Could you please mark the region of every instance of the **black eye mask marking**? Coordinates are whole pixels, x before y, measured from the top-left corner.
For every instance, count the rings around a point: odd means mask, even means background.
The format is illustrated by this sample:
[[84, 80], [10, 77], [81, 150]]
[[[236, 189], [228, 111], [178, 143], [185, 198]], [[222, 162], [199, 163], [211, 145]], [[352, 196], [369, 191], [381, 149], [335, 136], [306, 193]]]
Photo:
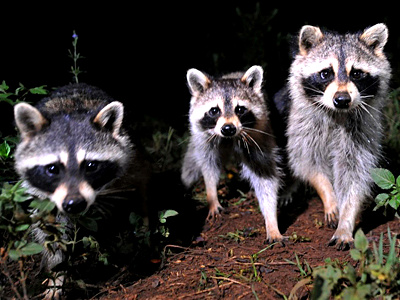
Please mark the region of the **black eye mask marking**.
[[56, 189], [60, 183], [65, 174], [65, 170], [64, 166], [60, 163], [54, 163], [49, 165], [41, 166], [36, 166], [28, 170], [25, 175], [28, 182], [34, 187], [46, 192], [53, 193]]
[[93, 189], [97, 190], [99, 189], [116, 178], [118, 174], [119, 167], [117, 163], [108, 161], [82, 161], [80, 168], [81, 172], [85, 180], [91, 185]]
[[322, 96], [325, 91], [326, 87], [335, 79], [335, 75], [333, 69], [331, 68], [326, 68], [319, 72], [311, 75], [307, 78], [304, 78], [302, 81], [303, 88], [305, 93], [308, 97], [313, 98], [318, 96]]
[[199, 121], [201, 126], [203, 129], [204, 130], [213, 129], [216, 125], [217, 121], [221, 114], [221, 109], [220, 111], [219, 107], [212, 107], [209, 111], [205, 113], [204, 117]]

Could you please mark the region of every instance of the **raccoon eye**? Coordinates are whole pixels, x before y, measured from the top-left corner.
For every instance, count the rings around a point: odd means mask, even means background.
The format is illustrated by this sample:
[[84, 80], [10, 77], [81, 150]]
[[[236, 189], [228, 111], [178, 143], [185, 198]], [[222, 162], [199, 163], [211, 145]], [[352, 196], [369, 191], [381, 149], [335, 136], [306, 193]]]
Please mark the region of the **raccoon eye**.
[[326, 69], [322, 70], [319, 74], [320, 78], [325, 81], [330, 79], [332, 77], [332, 73], [333, 74], [331, 69]]
[[220, 113], [220, 109], [218, 107], [214, 107], [210, 109], [208, 113], [209, 113], [210, 116], [214, 117], [219, 115]]
[[351, 78], [354, 80], [359, 80], [363, 79], [366, 75], [366, 73], [361, 70], [355, 69], [353, 69], [350, 74]]
[[242, 115], [247, 111], [246, 107], [242, 106], [237, 106], [235, 109], [235, 113], [238, 115]]
[[87, 161], [85, 164], [85, 172], [88, 173], [92, 173], [96, 171], [97, 171], [99, 164], [97, 161]]
[[59, 174], [60, 173], [60, 169], [58, 165], [54, 164], [50, 164], [50, 165], [45, 166], [45, 171], [48, 176], [54, 176]]

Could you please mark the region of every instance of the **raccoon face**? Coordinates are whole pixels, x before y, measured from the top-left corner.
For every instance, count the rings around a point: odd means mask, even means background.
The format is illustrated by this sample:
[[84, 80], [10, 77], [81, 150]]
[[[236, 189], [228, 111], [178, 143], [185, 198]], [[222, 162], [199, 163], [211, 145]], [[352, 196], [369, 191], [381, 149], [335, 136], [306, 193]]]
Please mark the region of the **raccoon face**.
[[119, 134], [123, 115], [123, 105], [118, 102], [112, 102], [106, 106], [93, 118], [81, 115], [60, 114], [49, 119], [45, 118], [39, 110], [28, 104], [22, 103], [15, 106], [15, 118], [17, 126], [21, 134], [22, 142], [18, 145], [15, 157], [15, 166], [29, 192], [41, 198], [48, 198], [55, 203], [60, 211], [72, 214], [80, 213], [86, 210], [95, 200], [98, 193], [122, 174], [128, 162], [130, 151], [129, 141]]
[[292, 78], [300, 88], [303, 94], [314, 105], [338, 111], [347, 111], [359, 107], [364, 108], [370, 104], [376, 96], [386, 89], [390, 67], [383, 53], [383, 48], [386, 43], [388, 35], [387, 27], [382, 23], [367, 29], [361, 34], [354, 34], [338, 35], [327, 33], [322, 33], [318, 27], [304, 26], [299, 34], [299, 53], [296, 58], [291, 71]]
[[187, 74], [188, 85], [192, 95], [190, 114], [190, 118], [191, 128], [193, 133], [204, 133], [209, 136], [227, 138], [233, 138], [241, 135], [243, 130], [255, 128], [259, 125], [259, 120], [264, 120], [266, 117], [266, 110], [261, 91], [263, 72], [262, 68], [258, 66], [253, 66], [243, 75], [222, 77], [221, 79], [212, 80], [201, 72], [195, 69], [190, 69]]

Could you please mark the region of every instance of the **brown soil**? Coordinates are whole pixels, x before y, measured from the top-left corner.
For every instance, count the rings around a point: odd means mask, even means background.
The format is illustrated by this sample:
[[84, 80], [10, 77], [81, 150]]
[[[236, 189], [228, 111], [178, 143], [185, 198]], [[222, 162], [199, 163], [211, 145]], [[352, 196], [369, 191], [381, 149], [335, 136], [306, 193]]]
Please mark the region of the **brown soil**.
[[[352, 261], [348, 251], [338, 251], [335, 247], [327, 245], [335, 230], [325, 227], [322, 203], [318, 198], [309, 196], [309, 201], [294, 203], [279, 211], [279, 223], [283, 234], [289, 237], [289, 241], [284, 245], [277, 244], [272, 247], [265, 243], [265, 230], [263, 218], [252, 193], [248, 193], [246, 198], [235, 197], [224, 201], [225, 210], [212, 226], [206, 224], [196, 238], [186, 245], [178, 244], [166, 245], [164, 249], [165, 260], [160, 269], [149, 276], [127, 284], [110, 283], [98, 295], [102, 300], [109, 299], [258, 299], [281, 299], [293, 293], [299, 299], [309, 297], [312, 285], [303, 283], [296, 261], [296, 254], [303, 268], [306, 262], [313, 268], [324, 264], [326, 258], [337, 259], [342, 262]], [[363, 221], [359, 223], [370, 240], [378, 240], [382, 231], [386, 235], [388, 226], [394, 234], [400, 233], [400, 225], [398, 219], [389, 220], [382, 218], [382, 212], [369, 212], [364, 214]], [[184, 227], [190, 224], [179, 224]], [[220, 195], [225, 192], [220, 190]]]

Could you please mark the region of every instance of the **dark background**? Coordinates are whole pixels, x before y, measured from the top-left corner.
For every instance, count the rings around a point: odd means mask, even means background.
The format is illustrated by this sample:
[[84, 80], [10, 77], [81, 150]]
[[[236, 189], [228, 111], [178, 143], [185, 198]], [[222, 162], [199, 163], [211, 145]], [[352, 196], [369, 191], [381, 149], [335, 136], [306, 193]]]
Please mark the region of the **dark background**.
[[[361, 7], [348, 8], [339, 3], [336, 8], [331, 5], [294, 7], [290, 4], [275, 6], [264, 2], [246, 1], [231, 1], [227, 3], [195, 1], [177, 3], [153, 2], [121, 4], [115, 3], [83, 5], [70, 2], [63, 4], [57, 1], [57, 6], [37, 5], [27, 6], [20, 4], [1, 10], [0, 80], [5, 80], [13, 91], [21, 81], [27, 88], [46, 84], [49, 89], [72, 82], [71, 66], [73, 61], [68, 57], [68, 49], [72, 49], [72, 34], [74, 29], [78, 35], [78, 52], [85, 57], [77, 63], [85, 73], [79, 75], [79, 80], [100, 87], [117, 100], [122, 101], [132, 115], [133, 121], [142, 120], [144, 116], [150, 116], [165, 122], [179, 130], [186, 130], [190, 96], [186, 84], [186, 71], [193, 67], [213, 75], [246, 69], [255, 64], [263, 65], [265, 72], [265, 88], [270, 98], [285, 83], [290, 63], [289, 40], [304, 24], [316, 25], [343, 33], [358, 31], [380, 22], [386, 23], [389, 28], [389, 41], [385, 49], [392, 64], [394, 75], [391, 86], [395, 88], [399, 87], [399, 59], [400, 37], [397, 8]], [[0, 117], [9, 125], [12, 120], [12, 106], [0, 102]], [[15, 134], [14, 126], [2, 125], [2, 135]], [[38, 100], [32, 96], [33, 103]]]

